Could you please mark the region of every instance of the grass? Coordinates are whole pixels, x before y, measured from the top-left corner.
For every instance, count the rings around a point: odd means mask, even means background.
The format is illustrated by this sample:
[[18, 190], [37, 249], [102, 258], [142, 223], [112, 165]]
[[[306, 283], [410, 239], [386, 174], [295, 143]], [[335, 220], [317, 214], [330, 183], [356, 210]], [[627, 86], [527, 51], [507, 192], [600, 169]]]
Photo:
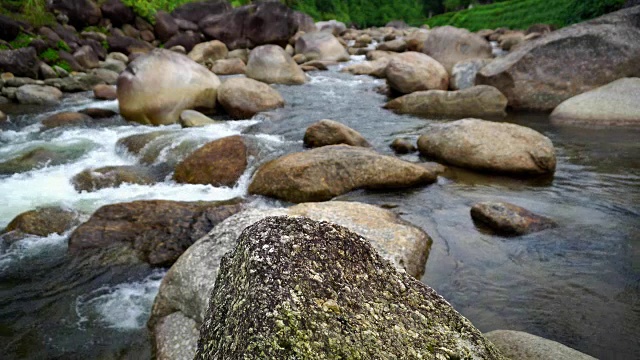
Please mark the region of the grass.
[[26, 22], [35, 27], [38, 27], [47, 25], [51, 25], [55, 23], [55, 19], [54, 15], [47, 11], [45, 0], [0, 0], [0, 13], [7, 15], [15, 19]]
[[530, 25], [542, 23], [554, 25], [559, 28], [596, 17], [620, 8], [625, 0], [556, 0], [552, 1], [544, 0], [511, 0], [487, 5], [477, 6], [471, 9], [434, 16], [425, 22], [432, 27], [448, 25], [465, 28], [473, 31], [503, 27], [514, 29], [527, 29]]

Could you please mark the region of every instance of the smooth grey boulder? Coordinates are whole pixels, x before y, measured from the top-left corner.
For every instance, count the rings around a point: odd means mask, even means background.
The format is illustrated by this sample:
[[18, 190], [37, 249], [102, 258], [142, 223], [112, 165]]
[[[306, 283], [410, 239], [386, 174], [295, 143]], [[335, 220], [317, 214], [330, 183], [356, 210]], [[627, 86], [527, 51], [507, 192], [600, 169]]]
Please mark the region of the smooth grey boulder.
[[460, 90], [472, 87], [476, 85], [476, 75], [481, 69], [492, 61], [491, 59], [471, 59], [461, 61], [455, 64], [452, 69], [450, 83], [450, 88], [453, 90]]
[[23, 104], [38, 105], [54, 105], [59, 103], [63, 95], [61, 91], [55, 87], [44, 85], [25, 85], [18, 88], [15, 95], [19, 103]]
[[520, 331], [506, 330], [496, 330], [484, 334], [485, 338], [492, 342], [506, 358], [522, 360], [540, 360], [544, 359], [563, 360], [595, 360], [595, 358], [556, 342], [544, 338]]

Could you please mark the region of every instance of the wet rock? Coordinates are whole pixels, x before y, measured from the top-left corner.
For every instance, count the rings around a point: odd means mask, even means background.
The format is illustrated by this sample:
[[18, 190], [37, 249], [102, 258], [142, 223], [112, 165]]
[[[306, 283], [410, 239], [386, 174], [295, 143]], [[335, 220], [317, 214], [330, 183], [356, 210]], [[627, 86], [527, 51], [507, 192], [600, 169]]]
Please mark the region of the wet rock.
[[25, 172], [46, 166], [55, 166], [71, 162], [79, 158], [84, 155], [88, 147], [86, 144], [82, 145], [72, 145], [64, 147], [50, 146], [42, 146], [27, 150], [22, 154], [0, 163], [0, 175], [8, 175]]
[[390, 146], [394, 151], [395, 153], [400, 154], [406, 154], [414, 152], [417, 150], [416, 146], [410, 141], [406, 139], [400, 138], [395, 138], [390, 145]]
[[240, 59], [236, 58], [230, 59], [223, 59], [215, 61], [211, 67], [211, 71], [218, 75], [227, 75], [244, 74], [246, 71], [246, 66], [244, 62]]
[[159, 131], [132, 135], [118, 140], [117, 146], [123, 148], [128, 152], [139, 158], [140, 163], [147, 165], [158, 165], [163, 169], [169, 169], [167, 175], [172, 172], [176, 165], [208, 141], [206, 138], [192, 137], [185, 137], [181, 131]]
[[177, 34], [179, 30], [179, 28], [172, 16], [164, 11], [161, 10], [156, 12], [155, 21], [155, 33], [160, 41], [165, 42], [169, 40], [173, 36]]
[[331, 145], [302, 152], [286, 155], [262, 165], [257, 171], [249, 188], [250, 194], [259, 194], [293, 202], [324, 201], [356, 189], [373, 189], [377, 190], [407, 188], [427, 185], [437, 180], [435, 175], [416, 165], [391, 157], [378, 154], [372, 150], [364, 148], [345, 145]]
[[228, 54], [228, 50], [226, 45], [220, 41], [216, 40], [211, 41], [198, 44], [189, 52], [188, 57], [194, 61], [203, 64], [207, 62], [213, 63], [214, 61], [226, 58]]
[[497, 117], [506, 115], [507, 98], [496, 88], [484, 85], [481, 85], [457, 91], [445, 91], [441, 90], [419, 91], [397, 98], [387, 103], [384, 107], [392, 110], [398, 113], [425, 116], [442, 116], [450, 118], [479, 117]]
[[[550, 33], [541, 38], [523, 44], [506, 56], [497, 59], [485, 67], [478, 73], [477, 82], [497, 87], [509, 100], [509, 106], [515, 109], [550, 111], [567, 99], [625, 77], [640, 77], [640, 28], [637, 23], [640, 16], [640, 7], [633, 7], [609, 14], [596, 19], [561, 29]], [[559, 65], [558, 58], [563, 59]]]
[[498, 234], [508, 236], [517, 236], [540, 231], [557, 226], [554, 221], [546, 217], [535, 214], [521, 207], [505, 202], [484, 202], [474, 204], [470, 211], [472, 219], [476, 222]]
[[295, 52], [298, 54], [304, 54], [307, 60], [345, 61], [347, 61], [351, 58], [345, 49], [332, 34], [325, 32], [314, 32], [302, 35], [297, 40], [295, 44]]
[[276, 45], [264, 45], [256, 48], [251, 51], [247, 65], [245, 74], [249, 78], [271, 84], [272, 83], [294, 85], [306, 83], [306, 75], [287, 53], [280, 47]]
[[289, 40], [304, 23], [298, 23], [303, 17], [298, 16], [294, 10], [279, 2], [258, 2], [235, 8], [225, 13], [210, 15], [204, 18], [199, 22], [199, 26], [203, 33], [210, 39], [217, 39], [226, 44], [229, 49], [252, 48], [267, 44], [273, 44], [285, 47]]
[[79, 226], [69, 237], [69, 252], [74, 254], [91, 249], [102, 248], [119, 243], [126, 244], [142, 260], [156, 266], [167, 266], [172, 264], [188, 247], [214, 227], [218, 223], [240, 210], [241, 206], [237, 204], [196, 202], [181, 202], [157, 200], [115, 204], [104, 206], [97, 210], [86, 223]]
[[87, 169], [74, 176], [71, 181], [75, 189], [79, 192], [85, 191], [90, 192], [106, 188], [116, 188], [123, 184], [139, 184], [144, 185], [156, 183], [159, 179], [147, 168], [136, 166], [108, 166], [95, 169]]
[[455, 64], [452, 69], [451, 76], [450, 88], [454, 90], [460, 90], [472, 87], [476, 85], [476, 75], [481, 69], [492, 61], [491, 59], [473, 59], [469, 60], [464, 60]]
[[247, 147], [241, 136], [236, 135], [216, 140], [209, 143], [198, 149], [177, 165], [174, 176], [174, 180], [179, 183], [200, 184], [208, 184], [219, 187], [222, 186], [233, 187], [246, 169], [247, 165]]
[[216, 104], [216, 96], [220, 82], [215, 74], [187, 57], [167, 50], [156, 49], [149, 54], [144, 55], [134, 60], [118, 79], [117, 88], [117, 95], [121, 114], [126, 120], [152, 125], [163, 125], [176, 123], [182, 110], [197, 108], [214, 108]]
[[397, 40], [388, 41], [381, 44], [377, 46], [376, 50], [387, 51], [398, 52], [402, 52], [406, 51], [408, 46], [407, 45], [406, 41], [402, 39], [395, 39]]
[[391, 57], [384, 57], [373, 61], [367, 61], [350, 65], [342, 69], [341, 71], [351, 73], [355, 75], [368, 75], [380, 78], [384, 78], [386, 75], [386, 69], [388, 65], [391, 60]]
[[109, 19], [114, 26], [119, 27], [125, 24], [133, 24], [135, 20], [135, 14], [132, 9], [123, 4], [120, 0], [106, 0], [101, 6], [102, 14], [104, 18]]
[[595, 360], [595, 358], [556, 342], [537, 336], [523, 332], [510, 330], [496, 330], [484, 334], [486, 339], [492, 342], [499, 351], [506, 357], [510, 359], [531, 360], [545, 359], [566, 360]]
[[54, 105], [59, 103], [63, 95], [61, 91], [54, 87], [43, 85], [25, 85], [19, 88], [18, 88], [15, 95], [18, 102], [22, 104], [41, 105]]
[[81, 126], [90, 124], [92, 119], [90, 116], [81, 113], [75, 112], [62, 112], [50, 116], [43, 120], [42, 121], [42, 125], [47, 129], [59, 127]]
[[270, 86], [261, 82], [247, 78], [232, 78], [225, 81], [220, 87], [218, 91], [218, 101], [228, 114], [237, 119], [246, 119], [251, 117], [260, 112], [277, 108], [284, 106], [284, 100], [280, 94]]
[[422, 277], [432, 240], [423, 230], [401, 219], [393, 213], [375, 206], [354, 202], [330, 202], [302, 204], [288, 208], [256, 209], [247, 210], [232, 216], [216, 226], [211, 232], [199, 240], [179, 258], [167, 273], [162, 282], [153, 307], [149, 324], [152, 329], [159, 319], [175, 311], [179, 311], [189, 318], [201, 324], [204, 318], [211, 292], [214, 286], [222, 257], [235, 246], [236, 240], [245, 228], [269, 216], [303, 216], [319, 221], [327, 221], [344, 226], [366, 238], [377, 251], [398, 269], [404, 269], [412, 276], [418, 279]]
[[180, 123], [183, 128], [199, 127], [206, 126], [214, 124], [219, 123], [219, 122], [212, 119], [201, 113], [194, 110], [184, 110], [180, 115]]
[[[196, 357], [206, 358], [239, 356], [281, 358], [300, 356], [307, 358], [324, 358], [330, 353], [341, 358], [350, 356], [368, 358], [401, 357], [411, 353], [418, 357], [443, 357], [504, 359], [469, 321], [456, 312], [445, 300], [425, 285], [394, 269], [380, 257], [365, 239], [343, 227], [302, 218], [270, 217], [247, 228], [240, 237], [236, 249], [223, 260], [210, 303], [210, 309], [202, 326]], [[249, 324], [260, 324], [258, 335], [247, 336]], [[348, 330], [350, 336], [344, 337], [345, 325]], [[264, 260], [250, 262], [251, 257]]]
[[193, 320], [185, 316], [180, 312], [175, 312], [159, 320], [154, 330], [154, 339], [156, 346], [155, 358], [159, 360], [190, 360], [194, 359], [199, 335], [199, 325]]
[[417, 91], [430, 90], [447, 90], [449, 85], [449, 76], [446, 70], [442, 65], [432, 58], [424, 54], [415, 52], [406, 52], [395, 56], [390, 61], [386, 69], [387, 82], [391, 88], [401, 93], [406, 94]]
[[94, 86], [93, 90], [94, 96], [96, 99], [101, 100], [113, 100], [117, 99], [116, 86], [112, 85], [100, 84], [95, 86]]
[[175, 8], [171, 14], [175, 18], [183, 19], [198, 24], [205, 16], [220, 14], [232, 10], [232, 7], [227, 0], [208, 0], [206, 1], [201, 1], [185, 3]]
[[458, 166], [475, 170], [521, 176], [551, 174], [555, 171], [556, 163], [555, 151], [551, 140], [534, 130], [529, 128], [513, 124], [492, 122], [476, 119], [464, 119], [448, 123], [435, 125], [430, 128], [418, 139], [418, 147], [422, 155], [446, 162]]
[[182, 46], [185, 51], [183, 52], [187, 53], [193, 49], [197, 44], [201, 43], [202, 39], [201, 34], [192, 31], [188, 31], [183, 33], [179, 33], [170, 38], [165, 44], [165, 47], [170, 49], [177, 46]]
[[56, 10], [67, 16], [70, 24], [81, 29], [88, 26], [97, 25], [102, 17], [102, 14], [99, 6], [92, 0], [51, 0], [49, 7], [52, 10]]
[[303, 141], [305, 146], [311, 148], [333, 145], [344, 144], [352, 146], [370, 147], [370, 145], [366, 139], [358, 132], [336, 121], [324, 119], [315, 123], [308, 127], [305, 133]]
[[6, 50], [0, 51], [0, 72], [9, 72], [17, 76], [23, 76], [37, 79], [40, 60], [38, 58], [35, 48], [31, 47], [24, 48], [13, 50]]
[[640, 125], [640, 104], [637, 99], [640, 99], [640, 78], [624, 78], [606, 85], [576, 96], [564, 101], [554, 109], [551, 115], [552, 122], [557, 123], [588, 124], [589, 125]]
[[87, 108], [80, 111], [78, 112], [89, 116], [93, 119], [102, 119], [111, 117], [116, 115], [118, 114], [114, 111], [108, 109], [98, 108]]
[[7, 226], [3, 232], [17, 231], [24, 234], [30, 234], [44, 237], [54, 233], [62, 234], [80, 223], [77, 212], [58, 207], [44, 207], [22, 213], [15, 217]]
[[454, 65], [460, 61], [479, 58], [492, 58], [492, 49], [489, 42], [476, 34], [472, 33], [467, 30], [448, 26], [443, 26], [431, 30], [427, 39], [424, 44], [423, 52], [436, 60], [444, 66], [446, 70], [450, 73]]

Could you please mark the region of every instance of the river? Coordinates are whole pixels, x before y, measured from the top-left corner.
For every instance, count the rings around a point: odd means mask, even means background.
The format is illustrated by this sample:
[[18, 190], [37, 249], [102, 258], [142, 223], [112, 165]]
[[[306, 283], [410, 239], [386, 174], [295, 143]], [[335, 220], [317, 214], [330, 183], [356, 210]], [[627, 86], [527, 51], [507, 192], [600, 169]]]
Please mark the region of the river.
[[[418, 189], [388, 192], [354, 191], [338, 199], [389, 206], [407, 220], [423, 228], [435, 240], [422, 281], [434, 288], [482, 331], [498, 329], [521, 330], [552, 339], [601, 359], [632, 359], [640, 354], [640, 147], [640, 129], [575, 127], [552, 125], [545, 114], [513, 114], [503, 120], [528, 126], [550, 137], [557, 149], [558, 165], [554, 180], [526, 180], [477, 174], [451, 167], [434, 185]], [[102, 268], [91, 265], [86, 258], [67, 256], [67, 234], [33, 237], [8, 245], [0, 244], [0, 351], [4, 358], [137, 359], [150, 357], [150, 342], [145, 323], [165, 269], [153, 269], [144, 265]], [[89, 92], [66, 96], [62, 104], [55, 107], [5, 106], [12, 123], [0, 125], [0, 159], [9, 159], [37, 146], [69, 149], [80, 154], [73, 162], [0, 177], [0, 227], [6, 226], [16, 214], [41, 206], [60, 205], [89, 214], [102, 205], [144, 199], [161, 199], [189, 201], [248, 197], [253, 206], [279, 206], [280, 202], [246, 196], [253, 166], [234, 188], [176, 184], [169, 179], [154, 185], [129, 185], [87, 193], [78, 193], [69, 181], [75, 174], [89, 167], [136, 164], [138, 160], [115, 145], [122, 137], [159, 130], [152, 127], [132, 125], [117, 116], [97, 126], [41, 130], [40, 121], [51, 113], [94, 107], [117, 109], [117, 101], [94, 101]], [[174, 133], [175, 146], [186, 140], [200, 144], [234, 134], [258, 137], [264, 153], [277, 154], [303, 150], [302, 139], [305, 129], [315, 121], [326, 118], [339, 121], [362, 133], [379, 153], [392, 154], [389, 144], [398, 135], [415, 141], [423, 129], [442, 120], [397, 115], [381, 108], [387, 98], [376, 90], [384, 84], [383, 80], [341, 73], [339, 65], [326, 72], [310, 72], [310, 82], [300, 86], [276, 86], [286, 101], [285, 108], [261, 114], [251, 120], [226, 122], [198, 129], [180, 129], [178, 125], [162, 127]], [[515, 238], [503, 238], [481, 232], [473, 225], [468, 211], [474, 202], [499, 199], [509, 201], [557, 220], [558, 228]], [[408, 161], [422, 161], [417, 154], [402, 155]]]

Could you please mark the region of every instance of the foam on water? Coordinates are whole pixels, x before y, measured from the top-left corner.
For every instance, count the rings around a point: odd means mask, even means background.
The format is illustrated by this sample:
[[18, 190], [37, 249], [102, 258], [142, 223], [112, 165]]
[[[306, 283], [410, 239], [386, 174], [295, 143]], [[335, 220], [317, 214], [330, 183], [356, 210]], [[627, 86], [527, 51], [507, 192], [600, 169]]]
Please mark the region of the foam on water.
[[104, 286], [76, 298], [76, 313], [79, 319], [77, 324], [80, 329], [84, 328], [88, 325], [99, 326], [121, 330], [128, 330], [144, 328], [148, 319], [152, 305], [166, 270], [157, 269], [141, 281], [118, 284], [113, 286]]
[[57, 253], [63, 255], [67, 248], [67, 237], [68, 233], [62, 234], [54, 234], [44, 237], [32, 236], [13, 243], [0, 252], [0, 274], [18, 263], [22, 263], [42, 257], [43, 254], [51, 255]]

